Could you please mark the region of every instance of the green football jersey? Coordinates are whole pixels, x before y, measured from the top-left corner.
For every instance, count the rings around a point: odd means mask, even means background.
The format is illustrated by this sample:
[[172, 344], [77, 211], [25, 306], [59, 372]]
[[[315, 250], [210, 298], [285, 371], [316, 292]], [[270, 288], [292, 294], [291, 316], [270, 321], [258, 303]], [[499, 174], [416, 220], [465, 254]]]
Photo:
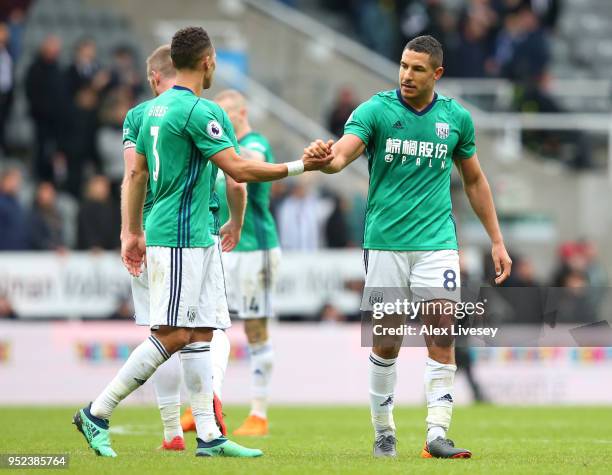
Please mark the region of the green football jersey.
[[[130, 109], [126, 115], [123, 126], [123, 139], [124, 149], [135, 147], [140, 129], [142, 124], [144, 112], [150, 101], [145, 101]], [[146, 195], [143, 210], [143, 228], [145, 228], [147, 218], [153, 203], [153, 196], [151, 190], [150, 182], [148, 182]]]
[[431, 104], [421, 112], [417, 112], [402, 99], [398, 89], [379, 93], [355, 109], [345, 125], [344, 133], [358, 136], [365, 143], [370, 177], [363, 248], [399, 251], [442, 250], [457, 249], [456, 229], [452, 211], [450, 184], [453, 158], [460, 159], [469, 158], [476, 153], [474, 128], [470, 113], [453, 99], [436, 94]]
[[[247, 183], [247, 203], [240, 243], [236, 246], [235, 251], [250, 251], [271, 249], [279, 246], [278, 238], [275, 221], [270, 210], [270, 193], [272, 184], [268, 182], [263, 183]], [[250, 132], [239, 140], [240, 147], [256, 151], [264, 156], [266, 162], [274, 163], [275, 161], [270, 145], [264, 136], [255, 132]], [[225, 180], [218, 179], [217, 184], [217, 189], [220, 195], [221, 207], [220, 213], [222, 222], [226, 222], [229, 218], [229, 210], [225, 196]]]
[[215, 103], [198, 97], [190, 90], [179, 86], [175, 86], [149, 102], [145, 112], [141, 130], [138, 136], [136, 150], [147, 157], [153, 200], [153, 206], [148, 217], [146, 239], [148, 246], [180, 247], [207, 247], [213, 244], [209, 228], [211, 180], [211, 167], [207, 166], [210, 157], [227, 148], [236, 146], [232, 140], [233, 128], [225, 112]]

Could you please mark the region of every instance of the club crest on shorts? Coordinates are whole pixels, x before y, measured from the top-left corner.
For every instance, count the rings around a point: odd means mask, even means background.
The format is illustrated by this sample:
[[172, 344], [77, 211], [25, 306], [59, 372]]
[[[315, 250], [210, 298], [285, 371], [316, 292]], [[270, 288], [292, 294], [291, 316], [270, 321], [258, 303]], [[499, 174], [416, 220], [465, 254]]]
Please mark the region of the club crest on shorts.
[[447, 139], [449, 135], [450, 131], [450, 128], [448, 123], [446, 123], [436, 122], [435, 126], [436, 128], [436, 132], [437, 136], [441, 139]]
[[216, 120], [212, 120], [208, 122], [207, 127], [207, 132], [210, 137], [217, 139], [221, 137], [222, 137], [223, 133], [222, 127], [220, 125]]
[[383, 296], [384, 298], [383, 292], [379, 291], [372, 291], [370, 294], [369, 298], [369, 302], [372, 306], [376, 303], [382, 303], [383, 301]]
[[187, 313], [187, 317], [189, 322], [192, 323], [195, 321], [196, 315], [196, 311], [197, 311], [196, 307], [189, 307]]

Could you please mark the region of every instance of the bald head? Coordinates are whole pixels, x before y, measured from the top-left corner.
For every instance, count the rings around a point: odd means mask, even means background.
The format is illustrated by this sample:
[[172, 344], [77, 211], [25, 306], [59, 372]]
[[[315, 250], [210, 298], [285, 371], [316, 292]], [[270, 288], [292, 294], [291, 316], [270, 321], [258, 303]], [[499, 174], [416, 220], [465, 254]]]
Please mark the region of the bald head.
[[147, 77], [154, 94], [157, 95], [161, 94], [164, 90], [171, 86], [175, 79], [176, 75], [176, 71], [173, 65], [170, 53], [170, 46], [168, 43], [157, 48], [146, 60], [147, 70]]
[[232, 89], [228, 89], [220, 92], [214, 97], [214, 101], [226, 112], [232, 123], [237, 135], [240, 135], [246, 128], [251, 129], [248, 123], [247, 110], [247, 101], [243, 94], [236, 90]]

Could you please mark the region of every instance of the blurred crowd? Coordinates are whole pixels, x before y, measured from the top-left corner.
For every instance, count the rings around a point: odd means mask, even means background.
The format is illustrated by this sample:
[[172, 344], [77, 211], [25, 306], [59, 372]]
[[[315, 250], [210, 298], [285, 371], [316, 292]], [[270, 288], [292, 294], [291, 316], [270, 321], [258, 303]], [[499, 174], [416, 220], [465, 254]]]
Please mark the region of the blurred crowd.
[[[113, 249], [118, 249], [119, 212], [118, 195], [123, 172], [122, 151], [122, 126], [125, 115], [144, 92], [144, 81], [135, 51], [127, 46], [117, 46], [103, 58], [99, 58], [97, 44], [92, 38], [82, 37], [72, 45], [65, 45], [59, 36], [51, 34], [42, 39], [34, 54], [24, 55], [24, 38], [29, 0], [12, 0], [0, 5], [0, 228], [0, 250], [20, 250]], [[32, 129], [32, 141], [25, 146], [14, 140], [7, 140], [8, 118], [18, 120], [12, 112], [18, 95], [24, 98], [28, 121]]]
[[[136, 102], [143, 89], [143, 79], [136, 64], [135, 54], [130, 48], [121, 46], [113, 50], [108, 66], [103, 67], [98, 59], [96, 44], [91, 38], [83, 38], [75, 45], [71, 62], [65, 66], [60, 61], [64, 47], [59, 37], [51, 35], [43, 40], [32, 62], [27, 65], [23, 84], [29, 114], [33, 127], [33, 141], [31, 153], [31, 169], [33, 177], [38, 181], [49, 182], [79, 199], [84, 191], [83, 178], [92, 172], [107, 175], [114, 186], [121, 180], [122, 166], [120, 149], [123, 119], [126, 113]], [[7, 94], [6, 105], [2, 114], [9, 116], [14, 84], [10, 84]], [[10, 154], [16, 152], [8, 149], [6, 139], [1, 139], [3, 154]], [[10, 61], [16, 64], [19, 58], [9, 55]], [[0, 23], [0, 31], [7, 28]], [[13, 40], [9, 36], [8, 45]]]
[[416, 36], [429, 34], [440, 40], [444, 49], [447, 76], [465, 78], [502, 77], [514, 80], [521, 80], [540, 76], [546, 69], [550, 60], [550, 36], [554, 31], [560, 15], [561, 0], [333, 0], [321, 2], [321, 5], [347, 16], [354, 27], [357, 38], [370, 48], [395, 61], [400, 56], [405, 44]]
[[[353, 26], [355, 38], [370, 48], [396, 62], [407, 42], [416, 36], [428, 34], [438, 38], [444, 50], [445, 78], [470, 79], [495, 78], [507, 79], [514, 84], [513, 110], [523, 112], [559, 113], [567, 112], [550, 92], [552, 51], [552, 43], [562, 11], [562, 0], [333, 0], [321, 2], [321, 7], [330, 9], [347, 18], [347, 23]], [[523, 141], [528, 147], [541, 156], [554, 158], [576, 169], [592, 168], [592, 143], [585, 134], [575, 131], [528, 131], [523, 133]]]
[[[73, 45], [65, 45], [59, 36], [49, 35], [42, 40], [33, 58], [23, 65], [22, 93], [25, 97], [29, 119], [33, 129], [33, 140], [28, 150], [11, 149], [11, 141], [5, 141], [6, 124], [16, 95], [15, 73], [17, 64], [22, 60], [22, 45], [28, 2], [14, 2], [10, 10], [0, 11], [0, 177], [0, 227], [5, 230], [0, 237], [0, 250], [111, 250], [119, 247], [119, 188], [123, 173], [122, 150], [122, 125], [126, 112], [147, 93], [136, 52], [120, 45], [110, 53], [110, 57], [99, 57], [96, 42], [91, 38], [82, 38]], [[292, 183], [275, 185], [272, 206], [277, 219], [282, 245], [285, 249], [310, 250], [325, 247], [338, 248], [361, 245], [365, 201], [358, 195], [348, 201], [330, 190], [322, 190], [306, 181], [296, 180]], [[339, 121], [347, 113], [342, 110]], [[7, 157], [19, 157], [19, 162]]]
[[[595, 243], [587, 239], [563, 242], [557, 249], [557, 260], [553, 273], [545, 279], [538, 278], [533, 262], [528, 257], [517, 255], [513, 256], [513, 271], [503, 287], [509, 290], [503, 295], [512, 311], [507, 315], [507, 320], [517, 323], [542, 323], [552, 326], [558, 323], [593, 323], [607, 318], [610, 306], [609, 277], [599, 257], [599, 252]], [[490, 262], [485, 271], [489, 282], [494, 277]]]
[[[0, 228], [0, 250], [118, 249], [119, 220], [118, 191], [123, 171], [121, 139], [123, 116], [146, 92], [138, 52], [120, 45], [103, 57], [99, 57], [97, 45], [91, 38], [82, 38], [73, 45], [64, 45], [59, 37], [50, 35], [42, 40], [34, 56], [23, 65], [22, 87], [33, 132], [29, 150], [12, 150], [5, 131], [15, 97], [15, 68], [23, 60], [23, 39], [29, 0], [12, 0], [0, 5]], [[522, 110], [559, 110], [544, 93], [550, 56], [549, 37], [555, 29], [560, 13], [560, 2], [556, 0], [333, 0], [324, 5], [350, 15], [361, 39], [369, 46], [396, 59], [407, 40], [419, 34], [432, 34], [441, 39], [446, 51], [446, 75], [458, 77], [504, 77], [517, 81]], [[305, 180], [275, 183], [271, 203], [277, 222], [283, 248], [291, 250], [310, 250], [322, 247], [339, 248], [361, 246], [366, 199], [360, 194], [350, 197], [338, 195], [334, 190], [322, 189]], [[345, 121], [359, 102], [350, 85], [339, 88], [329, 111], [327, 126], [335, 135], [341, 135]], [[525, 138], [552, 154], [566, 142], [585, 142], [576, 158], [577, 167], [589, 163], [588, 141], [578, 134], [567, 133], [564, 137], [551, 133], [544, 140], [536, 133]], [[6, 157], [20, 158], [16, 167]], [[300, 2], [286, 2], [297, 7]]]

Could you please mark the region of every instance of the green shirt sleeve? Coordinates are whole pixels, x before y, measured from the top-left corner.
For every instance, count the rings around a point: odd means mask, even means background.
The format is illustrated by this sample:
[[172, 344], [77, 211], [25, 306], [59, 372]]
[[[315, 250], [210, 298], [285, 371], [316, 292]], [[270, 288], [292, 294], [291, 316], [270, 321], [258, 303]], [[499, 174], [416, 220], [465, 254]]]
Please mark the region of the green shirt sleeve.
[[225, 117], [217, 110], [207, 107], [200, 101], [194, 108], [191, 118], [186, 126], [186, 130], [196, 146], [202, 154], [207, 159], [226, 148], [235, 147], [235, 135], [232, 127], [230, 135], [227, 123], [223, 126], [225, 122]]
[[143, 155], [146, 155], [146, 151], [144, 141], [144, 134], [139, 133], [137, 137], [136, 144], [136, 152]]
[[470, 114], [468, 110], [462, 108], [462, 115], [460, 135], [457, 145], [454, 151], [454, 157], [462, 159], [470, 158], [476, 153], [475, 134], [473, 122]]
[[126, 115], [123, 125], [123, 140], [124, 148], [128, 148], [133, 147], [136, 145], [138, 134], [133, 122], [133, 109], [131, 109]]
[[374, 136], [375, 132], [375, 116], [371, 100], [358, 106], [349, 117], [345, 125], [344, 134], [350, 134], [355, 135], [361, 139], [366, 146]]

